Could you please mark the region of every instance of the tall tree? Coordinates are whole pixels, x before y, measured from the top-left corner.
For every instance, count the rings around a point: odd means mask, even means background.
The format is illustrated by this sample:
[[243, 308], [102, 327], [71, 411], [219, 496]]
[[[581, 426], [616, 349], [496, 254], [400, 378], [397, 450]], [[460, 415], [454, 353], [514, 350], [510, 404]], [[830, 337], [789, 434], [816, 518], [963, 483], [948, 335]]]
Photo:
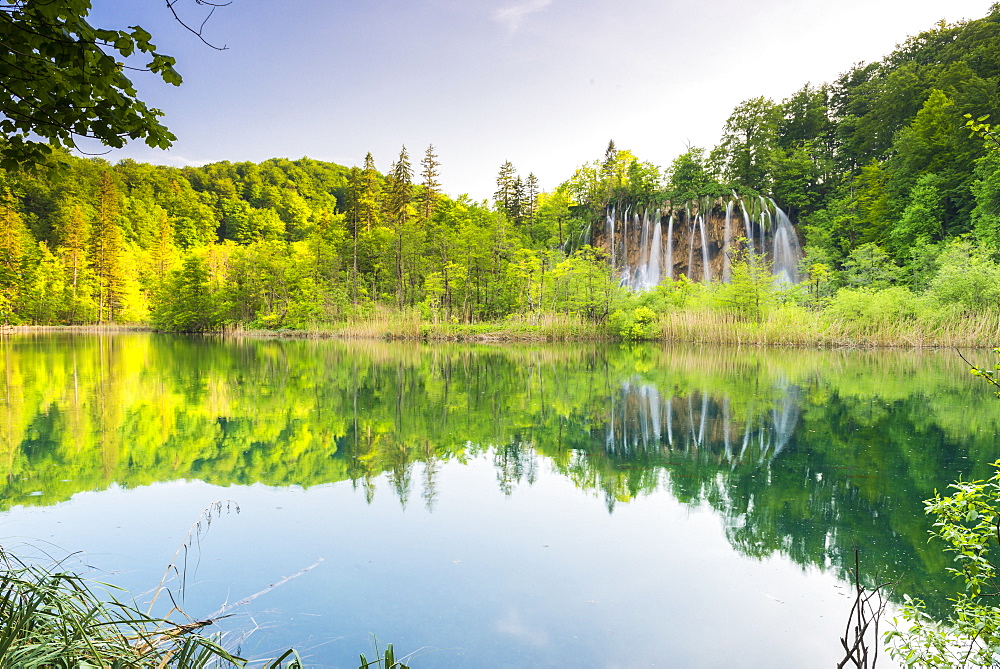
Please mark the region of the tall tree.
[[758, 97], [743, 102], [737, 106], [727, 120], [720, 143], [712, 152], [711, 160], [731, 185], [748, 187], [763, 192], [769, 192], [771, 187], [772, 159], [773, 150], [777, 144], [780, 109], [772, 100], [762, 97]]
[[382, 196], [382, 184], [371, 153], [366, 154], [362, 172], [359, 190], [358, 211], [359, 219], [364, 222], [365, 230], [369, 231], [380, 223], [380, 203]]
[[510, 161], [506, 161], [500, 168], [496, 182], [497, 186], [497, 190], [494, 194], [494, 200], [498, 209], [506, 213], [509, 217], [513, 217], [512, 213], [515, 207], [516, 190], [515, 183], [518, 178], [514, 166]]
[[428, 221], [433, 213], [436, 202], [440, 195], [440, 184], [437, 180], [439, 174], [438, 169], [440, 165], [437, 160], [433, 145], [429, 145], [421, 162], [422, 191], [418, 195], [421, 214], [424, 221]]
[[530, 173], [524, 183], [525, 191], [525, 199], [523, 209], [524, 216], [530, 224], [534, 223], [535, 214], [537, 209], [537, 202], [539, 191], [539, 186], [537, 178], [533, 173]]
[[86, 250], [90, 233], [89, 226], [79, 205], [75, 205], [68, 216], [62, 236], [60, 249], [66, 273], [66, 285], [69, 291], [67, 308], [65, 313], [67, 322], [76, 324], [82, 316], [82, 285], [88, 265], [88, 260]]
[[385, 204], [386, 213], [393, 226], [395, 233], [395, 261], [397, 288], [397, 303], [402, 307], [404, 300], [404, 266], [403, 261], [405, 228], [407, 223], [409, 210], [412, 201], [413, 189], [412, 179], [413, 172], [405, 145], [404, 145], [397, 160], [393, 165], [387, 177]]
[[6, 188], [0, 191], [0, 318], [0, 322], [9, 323], [14, 319], [16, 313], [23, 281], [23, 260], [30, 237], [14, 198]]
[[120, 304], [120, 297], [123, 291], [123, 275], [121, 259], [124, 244], [124, 240], [117, 220], [120, 212], [120, 194], [109, 171], [104, 171], [100, 179], [97, 206], [97, 223], [92, 247], [93, 265], [97, 281], [98, 300], [98, 323], [113, 322], [115, 313]]

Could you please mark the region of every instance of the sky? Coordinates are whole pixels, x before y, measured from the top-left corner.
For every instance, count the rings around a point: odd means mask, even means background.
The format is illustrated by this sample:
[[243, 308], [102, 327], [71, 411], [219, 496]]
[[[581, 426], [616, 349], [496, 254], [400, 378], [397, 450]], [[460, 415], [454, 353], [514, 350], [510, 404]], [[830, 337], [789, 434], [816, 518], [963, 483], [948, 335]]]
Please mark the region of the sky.
[[[114, 162], [122, 158], [175, 166], [302, 157], [360, 166], [370, 151], [380, 171], [387, 172], [405, 145], [415, 169], [431, 143], [439, 159], [442, 190], [453, 197], [467, 192], [475, 200], [491, 198], [500, 165], [510, 160], [522, 177], [534, 172], [543, 190], [554, 189], [583, 164], [601, 158], [609, 141], [663, 168], [690, 146], [712, 148], [735, 105], [759, 95], [781, 102], [806, 84], [829, 83], [856, 63], [879, 60], [909, 36], [931, 28], [938, 22], [982, 18], [993, 0], [670, 0], [235, 0], [217, 9], [204, 25], [204, 38], [225, 50], [212, 49], [176, 23], [162, 0], [94, 0], [92, 25], [119, 28], [137, 24], [152, 32], [159, 51], [176, 57], [184, 83], [175, 88], [146, 73], [134, 77], [141, 99], [165, 112], [164, 121], [178, 139], [169, 151], [152, 150], [139, 142], [102, 156]], [[193, 0], [178, 0], [177, 8], [190, 24], [200, 24], [207, 12]]]

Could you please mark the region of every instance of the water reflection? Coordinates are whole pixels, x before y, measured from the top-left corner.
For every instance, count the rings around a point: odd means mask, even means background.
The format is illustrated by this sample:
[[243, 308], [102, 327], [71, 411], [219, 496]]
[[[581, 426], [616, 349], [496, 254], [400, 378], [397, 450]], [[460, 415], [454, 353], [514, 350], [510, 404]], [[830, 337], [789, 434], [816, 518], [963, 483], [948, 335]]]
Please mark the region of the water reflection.
[[[948, 585], [940, 550], [927, 544], [921, 501], [960, 475], [983, 477], [999, 454], [995, 399], [973, 383], [954, 355], [938, 353], [900, 352], [786, 351], [598, 346], [434, 346], [369, 342], [219, 340], [143, 335], [93, 336], [38, 335], [3, 338], [0, 458], [7, 474], [0, 490], [1, 506], [53, 504], [81, 491], [192, 478], [221, 485], [258, 483], [306, 487], [347, 480], [370, 502], [379, 494], [392, 494], [400, 504], [435, 508], [437, 474], [445, 463], [490, 455], [501, 491], [532, 485], [543, 467], [568, 478], [584, 493], [600, 495], [610, 512], [638, 496], [664, 490], [685, 504], [710, 504], [724, 520], [729, 542], [747, 556], [784, 553], [800, 564], [843, 570], [856, 544], [865, 549], [870, 572], [902, 574], [901, 591], [929, 596]], [[389, 491], [378, 491], [376, 481], [385, 474]]]

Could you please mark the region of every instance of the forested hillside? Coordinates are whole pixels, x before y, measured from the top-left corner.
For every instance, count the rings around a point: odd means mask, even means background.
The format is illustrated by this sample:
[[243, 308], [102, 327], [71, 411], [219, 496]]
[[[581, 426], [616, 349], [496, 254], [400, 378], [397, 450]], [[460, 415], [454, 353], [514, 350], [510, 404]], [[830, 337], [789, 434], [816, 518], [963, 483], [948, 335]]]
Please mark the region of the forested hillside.
[[850, 292], [895, 289], [904, 301], [924, 295], [976, 309], [1000, 306], [1000, 148], [967, 125], [970, 119], [1000, 118], [1000, 5], [985, 18], [952, 25], [941, 24], [905, 42], [880, 62], [853, 66], [832, 83], [805, 86], [780, 103], [764, 97], [743, 101], [731, 114], [714, 149], [691, 148], [663, 169], [611, 144], [604, 155], [545, 193], [531, 173], [523, 178], [509, 162], [500, 167], [493, 203], [442, 194], [434, 147], [412, 161], [405, 147], [386, 173], [379, 172], [370, 153], [361, 169], [302, 159], [178, 168], [62, 156], [63, 170], [0, 174], [0, 322], [17, 324], [148, 323], [168, 330], [207, 330], [228, 324], [300, 328], [354, 319], [376, 311], [409, 312], [430, 323], [470, 323], [562, 313], [601, 325], [617, 312], [643, 304], [655, 313], [684, 306], [698, 290], [714, 305], [735, 304], [731, 289], [701, 287], [665, 280], [654, 296], [631, 297], [619, 285], [591, 234], [610, 206], [678, 207], [691, 200], [750, 193], [769, 195], [797, 221], [805, 255], [805, 287], [774, 297], [772, 288], [758, 286], [770, 300], [818, 311], [852, 298]]

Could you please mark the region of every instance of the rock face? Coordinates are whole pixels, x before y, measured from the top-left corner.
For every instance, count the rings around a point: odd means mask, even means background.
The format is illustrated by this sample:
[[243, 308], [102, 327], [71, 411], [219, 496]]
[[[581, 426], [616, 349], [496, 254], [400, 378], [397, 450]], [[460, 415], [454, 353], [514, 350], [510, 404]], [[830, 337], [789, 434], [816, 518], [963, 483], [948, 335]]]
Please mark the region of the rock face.
[[762, 198], [745, 199], [733, 198], [688, 203], [677, 206], [669, 204], [663, 209], [642, 208], [636, 211], [626, 208], [622, 211], [608, 210], [604, 224], [593, 236], [593, 244], [607, 251], [614, 268], [620, 273], [622, 284], [637, 290], [650, 290], [666, 279], [678, 279], [682, 275], [693, 281], [729, 281], [731, 256], [739, 249], [745, 249], [771, 263], [777, 281], [796, 282], [800, 280], [797, 265], [802, 256], [796, 230], [787, 216], [770, 200]]

